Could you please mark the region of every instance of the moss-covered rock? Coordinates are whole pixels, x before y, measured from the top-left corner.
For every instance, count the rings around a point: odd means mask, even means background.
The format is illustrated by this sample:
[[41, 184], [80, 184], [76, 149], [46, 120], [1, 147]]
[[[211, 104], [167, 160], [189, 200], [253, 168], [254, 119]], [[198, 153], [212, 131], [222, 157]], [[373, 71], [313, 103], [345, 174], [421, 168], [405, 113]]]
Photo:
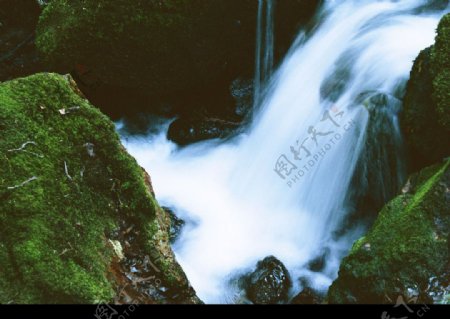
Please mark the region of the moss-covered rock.
[[101, 81], [110, 85], [129, 87], [140, 87], [159, 95], [190, 90], [218, 81], [218, 77], [242, 65], [250, 65], [253, 57], [253, 45], [248, 36], [254, 34], [256, 11], [256, 1], [229, 0], [168, 0], [164, 1], [140, 0], [131, 2], [124, 0], [86, 0], [80, 1], [54, 0], [45, 9], [40, 19], [37, 42], [38, 47], [48, 62], [58, 70], [69, 71], [78, 64], [84, 65], [94, 72]]
[[[130, 298], [149, 303], [170, 302], [198, 302], [169, 246], [168, 219], [153, 197], [143, 171], [121, 145], [112, 122], [80, 95], [71, 77], [52, 74], [38, 74], [0, 84], [0, 153], [2, 163], [0, 173], [0, 303], [92, 303], [100, 301], [131, 302]], [[150, 284], [147, 279], [153, 275], [154, 280]]]
[[[61, 72], [77, 71], [83, 81], [95, 86], [97, 91], [109, 91], [102, 100], [102, 106], [109, 111], [113, 102], [111, 92], [128, 92], [123, 88], [134, 88], [132, 95], [140, 95], [139, 90], [150, 96], [150, 103], [143, 97], [134, 107], [148, 110], [157, 108], [157, 100], [175, 104], [177, 112], [202, 108], [217, 110], [225, 108], [217, 101], [226, 99], [231, 81], [240, 75], [249, 77], [253, 76], [256, 32], [257, 0], [135, 0], [132, 4], [126, 0], [53, 0], [46, 8], [41, 16], [37, 32], [37, 45], [43, 57], [54, 70]], [[298, 25], [312, 15], [319, 1], [285, 1], [281, 1], [277, 13], [276, 42], [290, 43]]]
[[440, 22], [435, 45], [421, 52], [414, 64], [404, 101], [404, 111], [402, 115], [402, 125], [413, 160], [413, 168], [418, 169], [440, 160], [450, 154], [450, 100], [450, 14], [447, 14]]
[[380, 214], [375, 224], [368, 234], [355, 243], [348, 257], [344, 259], [341, 265], [338, 278], [330, 288], [328, 296], [330, 303], [395, 303], [400, 295], [407, 297], [418, 297], [418, 302], [445, 302], [446, 294], [448, 299], [449, 253], [450, 199], [449, 193], [450, 183], [450, 159], [443, 164], [430, 167], [411, 177], [404, 189], [402, 194], [386, 205]]
[[434, 90], [433, 94], [437, 107], [437, 111], [439, 118], [439, 123], [450, 133], [450, 14], [447, 14], [440, 23], [438, 30], [438, 34], [434, 50], [433, 62], [435, 63], [435, 68], [436, 76], [433, 83]]

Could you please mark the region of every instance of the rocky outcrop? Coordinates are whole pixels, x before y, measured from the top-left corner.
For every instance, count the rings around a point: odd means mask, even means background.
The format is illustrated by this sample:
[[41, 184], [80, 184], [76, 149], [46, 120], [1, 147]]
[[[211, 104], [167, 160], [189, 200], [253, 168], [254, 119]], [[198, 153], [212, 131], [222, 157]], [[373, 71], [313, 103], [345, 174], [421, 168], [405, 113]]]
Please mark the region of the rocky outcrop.
[[450, 154], [450, 111], [450, 14], [447, 14], [440, 23], [435, 45], [421, 52], [414, 64], [404, 101], [402, 120], [402, 126], [412, 160], [412, 168], [416, 170], [439, 161]]
[[[212, 113], [220, 113], [227, 108], [233, 112], [234, 106], [228, 89], [231, 82], [240, 76], [251, 78], [253, 74], [258, 0], [174, 0], [158, 1], [136, 0], [132, 5], [126, 0], [101, 0], [73, 1], [53, 0], [45, 9], [40, 19], [37, 34], [37, 45], [45, 60], [52, 69], [61, 72], [74, 72], [85, 87], [89, 98], [108, 112], [123, 113], [130, 109], [152, 111], [158, 110], [158, 104], [170, 104], [174, 112], [181, 113], [206, 108]], [[319, 1], [280, 1], [277, 5], [277, 22], [275, 28], [275, 38], [285, 52], [297, 32], [298, 27], [312, 16]], [[126, 107], [114, 101], [126, 101]], [[228, 107], [217, 101], [227, 101]]]
[[270, 256], [259, 262], [256, 267], [255, 271], [241, 279], [245, 288], [248, 299], [256, 304], [274, 304], [286, 302], [287, 300], [289, 289], [291, 288], [292, 284], [288, 271], [281, 261], [274, 257]]
[[3, 163], [0, 167], [0, 297], [0, 303], [94, 303], [102, 301], [120, 303], [195, 303], [199, 301], [176, 260], [169, 244], [170, 218], [158, 205], [152, 194], [150, 180], [136, 162], [123, 148], [111, 122], [82, 96], [71, 77], [52, 74], [39, 74], [0, 84], [0, 151]]
[[449, 267], [450, 191], [450, 159], [442, 164], [433, 166], [425, 169], [411, 177], [403, 190], [403, 194], [397, 197], [384, 207], [374, 225], [367, 235], [355, 243], [348, 257], [344, 259], [341, 265], [338, 278], [332, 285], [328, 294], [329, 303], [396, 303], [399, 296], [403, 296], [405, 300], [413, 300], [424, 303], [437, 303], [448, 302], [448, 297], [450, 292], [448, 282]]

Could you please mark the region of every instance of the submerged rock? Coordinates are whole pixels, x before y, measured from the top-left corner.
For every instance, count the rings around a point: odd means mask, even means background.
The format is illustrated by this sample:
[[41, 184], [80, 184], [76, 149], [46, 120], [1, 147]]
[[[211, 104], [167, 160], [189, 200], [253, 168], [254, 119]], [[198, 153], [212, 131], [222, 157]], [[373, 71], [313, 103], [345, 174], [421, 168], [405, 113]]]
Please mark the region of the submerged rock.
[[210, 139], [224, 139], [229, 137], [239, 129], [241, 123], [237, 122], [229, 121], [216, 118], [199, 117], [197, 118], [181, 118], [175, 121], [170, 125], [167, 138], [182, 146]]
[[383, 206], [397, 194], [404, 181], [406, 173], [405, 156], [403, 148], [403, 140], [399, 130], [398, 115], [401, 109], [401, 101], [394, 96], [380, 92], [366, 92], [357, 97], [357, 103], [362, 106], [368, 111], [369, 117], [366, 132], [365, 142], [362, 148], [359, 160], [358, 160], [352, 182], [350, 193], [357, 205], [357, 210], [363, 219], [375, 215]]
[[401, 295], [407, 300], [411, 299], [424, 303], [442, 303], [449, 293], [448, 278], [449, 269], [450, 201], [449, 191], [450, 187], [450, 159], [445, 162], [425, 169], [411, 177], [403, 194], [395, 198], [384, 207], [374, 225], [367, 235], [355, 243], [348, 257], [344, 259], [341, 265], [338, 278], [332, 285], [328, 294], [329, 303], [395, 303]]
[[327, 248], [323, 250], [322, 254], [318, 256], [314, 259], [309, 262], [307, 266], [307, 268], [314, 272], [320, 272], [324, 270], [327, 264], [327, 260], [329, 257], [330, 253], [330, 249], [328, 248]]
[[244, 280], [246, 287], [247, 298], [256, 304], [272, 304], [281, 303], [287, 301], [288, 293], [292, 285], [291, 279], [287, 269], [277, 258], [270, 256], [259, 262], [256, 267], [256, 270], [247, 276]]
[[102, 301], [120, 303], [195, 303], [199, 301], [170, 249], [169, 238], [169, 220], [155, 200], [145, 173], [123, 147], [111, 121], [80, 95], [71, 77], [52, 74], [39, 74], [0, 84], [0, 148], [4, 165], [0, 166], [0, 290], [0, 303], [97, 303]]

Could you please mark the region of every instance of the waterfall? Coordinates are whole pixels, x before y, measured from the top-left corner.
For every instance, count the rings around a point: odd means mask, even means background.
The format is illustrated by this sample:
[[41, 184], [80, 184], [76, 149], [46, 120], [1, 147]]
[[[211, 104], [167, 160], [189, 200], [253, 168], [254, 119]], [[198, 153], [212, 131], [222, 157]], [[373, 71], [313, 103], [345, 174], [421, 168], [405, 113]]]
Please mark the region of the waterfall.
[[275, 0], [258, 0], [257, 31], [256, 42], [255, 65], [254, 90], [254, 107], [258, 106], [261, 101], [265, 86], [272, 73], [274, 64], [274, 22]]
[[[181, 149], [166, 139], [167, 125], [161, 128], [161, 133], [141, 139], [129, 138], [123, 141], [126, 147], [151, 174], [158, 202], [172, 208], [187, 224], [174, 247], [177, 258], [201, 299], [208, 303], [230, 303], [240, 299], [241, 293], [232, 282], [236, 276], [252, 269], [258, 261], [272, 254], [283, 262], [291, 274], [294, 284], [291, 294], [297, 294], [305, 285], [325, 293], [336, 276], [340, 262], [354, 242], [365, 230], [363, 224], [354, 221], [348, 228], [347, 218], [356, 211], [365, 214], [355, 203], [357, 197], [372, 192], [373, 179], [385, 180], [393, 189], [402, 176], [386, 176], [391, 173], [399, 175], [401, 137], [397, 118], [405, 85], [414, 60], [420, 51], [433, 43], [438, 22], [444, 12], [427, 7], [427, 1], [413, 0], [327, 0], [322, 4], [313, 33], [300, 35], [280, 66], [272, 75], [270, 81], [260, 85], [263, 95], [252, 123], [247, 132], [228, 142], [207, 141]], [[261, 23], [258, 33], [259, 48], [266, 53], [258, 55], [261, 73], [255, 77], [261, 80], [271, 64], [272, 54], [266, 51], [273, 40]], [[308, 266], [314, 259], [325, 257], [324, 269], [314, 270]], [[260, 1], [260, 18], [272, 8], [274, 3]], [[382, 199], [390, 195], [383, 189], [377, 192]], [[365, 194], [349, 194], [356, 188]], [[394, 166], [390, 171], [381, 163]]]

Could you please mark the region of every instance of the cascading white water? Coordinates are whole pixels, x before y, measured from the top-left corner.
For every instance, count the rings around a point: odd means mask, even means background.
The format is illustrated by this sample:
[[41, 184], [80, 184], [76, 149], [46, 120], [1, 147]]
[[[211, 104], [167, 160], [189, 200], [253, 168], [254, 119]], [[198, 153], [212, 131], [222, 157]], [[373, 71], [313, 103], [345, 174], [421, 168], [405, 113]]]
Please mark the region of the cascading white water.
[[255, 110], [261, 100], [265, 86], [272, 73], [274, 64], [274, 20], [275, 0], [258, 0], [258, 5], [256, 45], [255, 64], [254, 92]]
[[[325, 291], [336, 276], [340, 260], [363, 229], [357, 226], [342, 235], [340, 227], [350, 209], [347, 193], [362, 149], [366, 146], [368, 125], [370, 121], [366, 95], [373, 96], [377, 92], [397, 94], [407, 79], [414, 59], [420, 50], [433, 43], [436, 26], [443, 12], [416, 10], [427, 1], [411, 0], [398, 1], [378, 0], [326, 0], [319, 16], [319, 23], [311, 36], [301, 35], [281, 66], [273, 76], [258, 114], [247, 133], [225, 143], [210, 141], [179, 149], [165, 138], [167, 127], [163, 128], [161, 134], [142, 139], [129, 137], [123, 140], [126, 147], [151, 174], [159, 203], [174, 209], [188, 224], [174, 247], [178, 259], [201, 299], [208, 303], [235, 302], [237, 292], [230, 281], [237, 274], [254, 267], [257, 261], [273, 254], [284, 263], [291, 273], [294, 283], [293, 293], [297, 292], [305, 282], [314, 289]], [[319, 272], [310, 271], [306, 266], [313, 259], [322, 255], [325, 249], [329, 251], [324, 269]], [[393, 110], [390, 116], [393, 136], [398, 136], [396, 114]]]

